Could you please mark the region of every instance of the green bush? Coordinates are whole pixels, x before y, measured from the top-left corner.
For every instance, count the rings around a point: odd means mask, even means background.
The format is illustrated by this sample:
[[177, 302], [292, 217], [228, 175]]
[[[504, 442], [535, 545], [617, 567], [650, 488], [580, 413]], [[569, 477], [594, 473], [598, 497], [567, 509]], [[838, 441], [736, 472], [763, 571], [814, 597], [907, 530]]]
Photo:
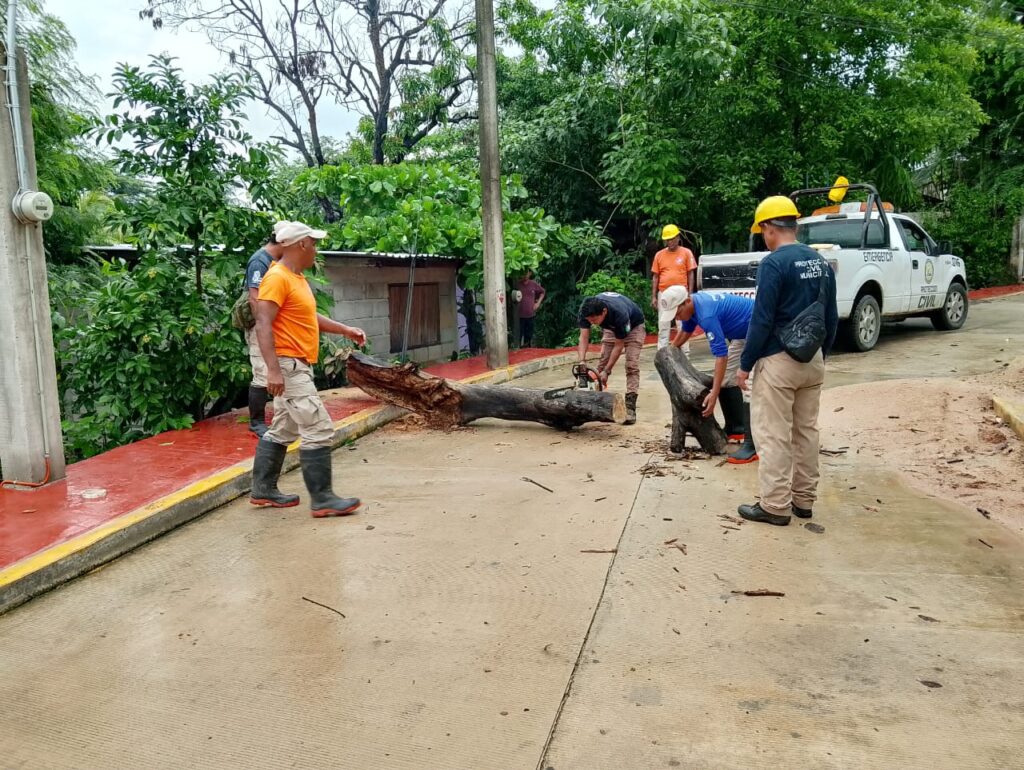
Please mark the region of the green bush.
[[103, 263], [97, 276], [83, 275], [82, 269], [52, 273], [51, 292], [55, 299], [53, 316], [66, 452], [71, 462], [162, 431], [189, 427], [193, 421], [228, 409], [251, 377], [248, 360], [240, 333], [230, 326], [229, 311], [240, 289], [240, 277], [222, 278], [208, 274], [203, 295], [196, 294], [192, 267], [168, 262], [154, 256], [145, 256], [134, 269], [118, 263]]
[[944, 209], [927, 215], [925, 219], [926, 228], [936, 240], [951, 242], [955, 254], [964, 258], [969, 285], [974, 288], [1014, 283], [1014, 274], [1009, 262], [1013, 227], [1016, 220], [1024, 211], [1024, 189], [1019, 189], [1007, 196], [1001, 196], [992, 191], [959, 185], [953, 188]]
[[[592, 274], [585, 280], [577, 284], [580, 302], [586, 297], [609, 291], [616, 292], [625, 296], [634, 301], [644, 313], [646, 331], [651, 332], [657, 331], [657, 313], [650, 303], [650, 281], [636, 271], [623, 270], [614, 272], [602, 270]], [[565, 345], [576, 345], [579, 340], [579, 328], [574, 328], [565, 339]], [[592, 341], [599, 340], [598, 332], [592, 330]], [[574, 310], [574, 327], [578, 314], [579, 302]]]

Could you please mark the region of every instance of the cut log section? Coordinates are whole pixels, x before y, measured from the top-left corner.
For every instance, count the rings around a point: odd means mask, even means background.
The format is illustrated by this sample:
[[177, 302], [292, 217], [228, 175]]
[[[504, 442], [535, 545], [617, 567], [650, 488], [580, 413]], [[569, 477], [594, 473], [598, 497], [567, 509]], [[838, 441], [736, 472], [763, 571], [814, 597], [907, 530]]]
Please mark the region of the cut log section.
[[683, 452], [686, 434], [694, 435], [702, 449], [712, 455], [724, 454], [727, 446], [727, 437], [714, 418], [702, 416], [703, 402], [713, 383], [712, 377], [699, 371], [693, 367], [680, 348], [669, 345], [658, 351], [655, 356], [655, 366], [670, 397], [673, 413], [670, 449], [676, 453]]
[[393, 365], [354, 351], [347, 359], [348, 381], [374, 397], [422, 415], [431, 427], [446, 429], [488, 417], [510, 420], [538, 422], [564, 431], [589, 422], [622, 422], [626, 416], [623, 396], [617, 393], [582, 390], [571, 390], [549, 395], [543, 390], [468, 384], [453, 382], [421, 372], [414, 363]]

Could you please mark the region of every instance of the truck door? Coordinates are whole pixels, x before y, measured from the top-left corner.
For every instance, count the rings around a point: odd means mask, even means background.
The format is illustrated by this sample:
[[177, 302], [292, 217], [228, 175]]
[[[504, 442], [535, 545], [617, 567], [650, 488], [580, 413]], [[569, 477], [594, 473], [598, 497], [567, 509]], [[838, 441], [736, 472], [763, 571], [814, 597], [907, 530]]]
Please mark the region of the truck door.
[[909, 255], [910, 291], [909, 312], [917, 312], [937, 308], [941, 302], [937, 280], [938, 268], [937, 260], [931, 256], [927, 235], [913, 220], [902, 218], [894, 218]]
[[907, 271], [906, 254], [903, 249], [901, 237], [894, 232], [897, 228], [877, 194], [872, 194], [866, 206], [862, 248], [864, 261], [873, 263], [881, 273], [882, 292], [883, 298], [881, 310], [883, 316], [897, 315], [906, 312], [909, 303], [910, 277]]

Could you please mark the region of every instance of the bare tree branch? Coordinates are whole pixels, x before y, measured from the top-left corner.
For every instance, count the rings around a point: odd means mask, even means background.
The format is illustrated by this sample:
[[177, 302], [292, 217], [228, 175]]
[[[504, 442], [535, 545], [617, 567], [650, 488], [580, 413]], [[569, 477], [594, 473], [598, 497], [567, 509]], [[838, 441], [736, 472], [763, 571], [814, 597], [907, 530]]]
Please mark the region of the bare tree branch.
[[[261, 0], [147, 0], [148, 14], [155, 25], [199, 27], [236, 69], [253, 77], [259, 97], [290, 138], [283, 144], [299, 151], [308, 165], [325, 163], [318, 118], [320, 102], [325, 96], [370, 118], [373, 124], [372, 152], [375, 162], [385, 162], [385, 145], [393, 139], [407, 151], [450, 118], [466, 95], [472, 77], [465, 64], [466, 51], [471, 46], [469, 0], [279, 0], [266, 4]], [[442, 64], [454, 66], [450, 82], [433, 83], [422, 76]], [[415, 89], [406, 89], [412, 78], [420, 78]], [[425, 83], [434, 92], [423, 94]]]

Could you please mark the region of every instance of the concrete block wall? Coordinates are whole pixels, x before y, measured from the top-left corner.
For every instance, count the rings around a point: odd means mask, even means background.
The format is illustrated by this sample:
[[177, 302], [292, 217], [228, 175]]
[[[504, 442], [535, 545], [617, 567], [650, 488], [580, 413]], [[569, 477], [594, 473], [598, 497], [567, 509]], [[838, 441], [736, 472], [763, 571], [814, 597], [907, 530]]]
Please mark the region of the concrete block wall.
[[[389, 360], [393, 355], [390, 349], [391, 311], [389, 304], [389, 286], [393, 284], [408, 285], [408, 265], [378, 266], [373, 259], [360, 259], [341, 257], [327, 257], [325, 268], [336, 302], [331, 316], [344, 323], [362, 328], [367, 334], [373, 355]], [[458, 347], [458, 336], [456, 294], [457, 265], [453, 262], [450, 266], [417, 266], [415, 276], [416, 284], [438, 284], [440, 309], [440, 344], [409, 350], [410, 359], [420, 363], [447, 360]], [[396, 321], [401, 319], [402, 309], [396, 316]]]

